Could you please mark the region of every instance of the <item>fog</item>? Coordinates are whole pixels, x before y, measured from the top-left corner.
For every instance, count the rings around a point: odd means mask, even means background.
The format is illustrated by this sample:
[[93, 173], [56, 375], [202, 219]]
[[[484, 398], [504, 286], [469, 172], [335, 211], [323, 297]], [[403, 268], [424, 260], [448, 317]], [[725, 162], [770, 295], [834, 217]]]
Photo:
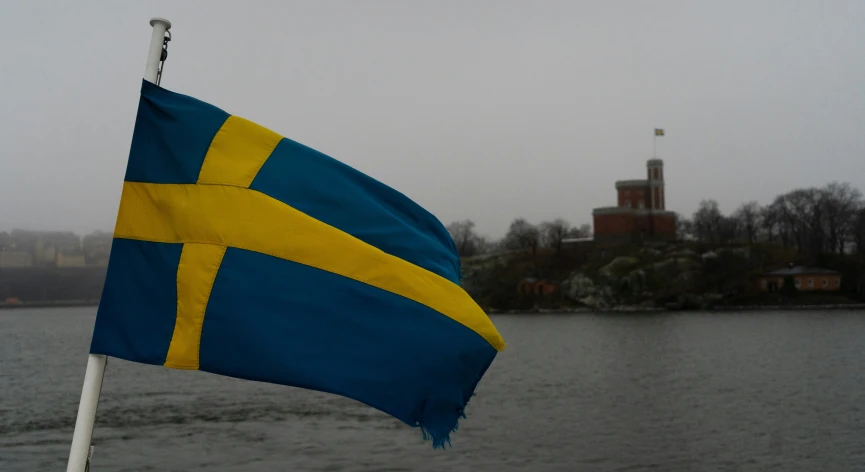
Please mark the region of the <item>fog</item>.
[[219, 1], [173, 2], [3, 2], [0, 6], [0, 40], [4, 56], [0, 65], [0, 231], [15, 228], [71, 230], [79, 233], [113, 229], [151, 30], [147, 20], [156, 15], [171, 20], [173, 37], [162, 85], [171, 90], [192, 95], [328, 154], [405, 193], [444, 221], [474, 219], [479, 233], [500, 238], [516, 216], [535, 223], [560, 216], [574, 224], [591, 223], [591, 208], [615, 204], [614, 180], [645, 177], [645, 161], [653, 156], [653, 128], [665, 128], [666, 136], [657, 140], [657, 156], [665, 160], [667, 209], [690, 215], [704, 198], [715, 198], [725, 212], [750, 199], [765, 203], [789, 189], [845, 181], [865, 191], [865, 1], [590, 2], [478, 1], [466, 2], [336, 2]]

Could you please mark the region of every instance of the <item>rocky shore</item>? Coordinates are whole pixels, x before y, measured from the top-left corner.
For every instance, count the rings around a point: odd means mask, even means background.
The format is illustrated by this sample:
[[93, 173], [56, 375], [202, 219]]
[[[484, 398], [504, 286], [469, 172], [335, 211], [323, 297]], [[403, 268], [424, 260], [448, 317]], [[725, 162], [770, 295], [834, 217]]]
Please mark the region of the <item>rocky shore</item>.
[[502, 310], [490, 309], [485, 311], [489, 315], [514, 314], [519, 315], [554, 314], [627, 314], [689, 312], [747, 312], [770, 311], [819, 311], [842, 310], [865, 310], [865, 304], [852, 304], [810, 305], [756, 305], [716, 306], [705, 310], [697, 309], [683, 309], [679, 310], [655, 307], [650, 308], [634, 306], [615, 307], [606, 309], [595, 309], [587, 307], [568, 307], [556, 309], [541, 308], [525, 310]]
[[[768, 293], [760, 289], [759, 276], [769, 270], [790, 261], [796, 256], [777, 246], [712, 246], [680, 242], [652, 242], [607, 251], [611, 253], [605, 258], [597, 248], [591, 257], [578, 258], [566, 251], [533, 255], [524, 253], [501, 254], [463, 261], [463, 286], [476, 301], [490, 313], [647, 313], [680, 311], [832, 310], [865, 308], [861, 294], [857, 293], [858, 273], [845, 272], [844, 284], [839, 291], [807, 291], [795, 293]], [[522, 293], [517, 290], [519, 282], [528, 278], [555, 284], [556, 290], [551, 294]]]

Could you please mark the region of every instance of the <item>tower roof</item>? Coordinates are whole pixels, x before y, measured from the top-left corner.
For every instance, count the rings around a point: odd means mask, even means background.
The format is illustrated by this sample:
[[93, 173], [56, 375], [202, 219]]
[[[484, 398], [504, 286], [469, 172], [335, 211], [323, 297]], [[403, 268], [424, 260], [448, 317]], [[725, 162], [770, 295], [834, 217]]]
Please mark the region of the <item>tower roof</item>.
[[647, 166], [663, 166], [663, 159], [653, 158], [647, 161]]

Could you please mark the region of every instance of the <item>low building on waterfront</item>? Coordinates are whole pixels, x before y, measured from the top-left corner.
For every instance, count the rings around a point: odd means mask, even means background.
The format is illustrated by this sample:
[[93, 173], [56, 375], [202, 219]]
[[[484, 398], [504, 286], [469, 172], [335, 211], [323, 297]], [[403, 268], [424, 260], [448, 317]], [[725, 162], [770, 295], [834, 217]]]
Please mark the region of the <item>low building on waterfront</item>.
[[0, 268], [8, 268], [29, 267], [33, 267], [33, 258], [31, 254], [25, 252], [15, 251], [0, 251]]
[[558, 284], [541, 279], [530, 277], [528, 277], [521, 280], [517, 285], [517, 293], [522, 294], [530, 294], [543, 296], [553, 294], [558, 288]]
[[85, 257], [83, 254], [71, 255], [67, 255], [60, 252], [56, 253], [55, 263], [56, 267], [83, 267], [86, 265], [85, 261]]
[[765, 292], [775, 292], [780, 291], [784, 284], [785, 279], [791, 279], [796, 290], [801, 291], [836, 291], [841, 289], [842, 275], [839, 271], [814, 267], [798, 266], [791, 265], [785, 268], [765, 273], [760, 276], [760, 289]]

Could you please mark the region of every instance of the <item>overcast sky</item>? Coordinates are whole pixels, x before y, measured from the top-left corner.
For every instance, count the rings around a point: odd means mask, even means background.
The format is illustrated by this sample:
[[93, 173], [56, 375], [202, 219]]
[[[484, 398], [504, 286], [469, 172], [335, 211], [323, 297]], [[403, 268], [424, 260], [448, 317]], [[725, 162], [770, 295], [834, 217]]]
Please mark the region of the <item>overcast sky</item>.
[[194, 96], [330, 155], [405, 193], [445, 222], [467, 218], [474, 220], [480, 233], [500, 237], [515, 216], [538, 222], [560, 216], [575, 224], [590, 222], [592, 207], [615, 205], [614, 180], [645, 177], [645, 161], [652, 156], [653, 127], [666, 128], [667, 136], [658, 140], [658, 155], [666, 162], [667, 208], [690, 215], [703, 198], [716, 198], [725, 212], [748, 199], [766, 203], [777, 194], [793, 188], [846, 180], [865, 192], [865, 0], [590, 1], [308, 1], [61, 2], [0, 1], [0, 228], [62, 229], [83, 232], [113, 229], [151, 31], [149, 17], [161, 15], [174, 23], [163, 87]]

